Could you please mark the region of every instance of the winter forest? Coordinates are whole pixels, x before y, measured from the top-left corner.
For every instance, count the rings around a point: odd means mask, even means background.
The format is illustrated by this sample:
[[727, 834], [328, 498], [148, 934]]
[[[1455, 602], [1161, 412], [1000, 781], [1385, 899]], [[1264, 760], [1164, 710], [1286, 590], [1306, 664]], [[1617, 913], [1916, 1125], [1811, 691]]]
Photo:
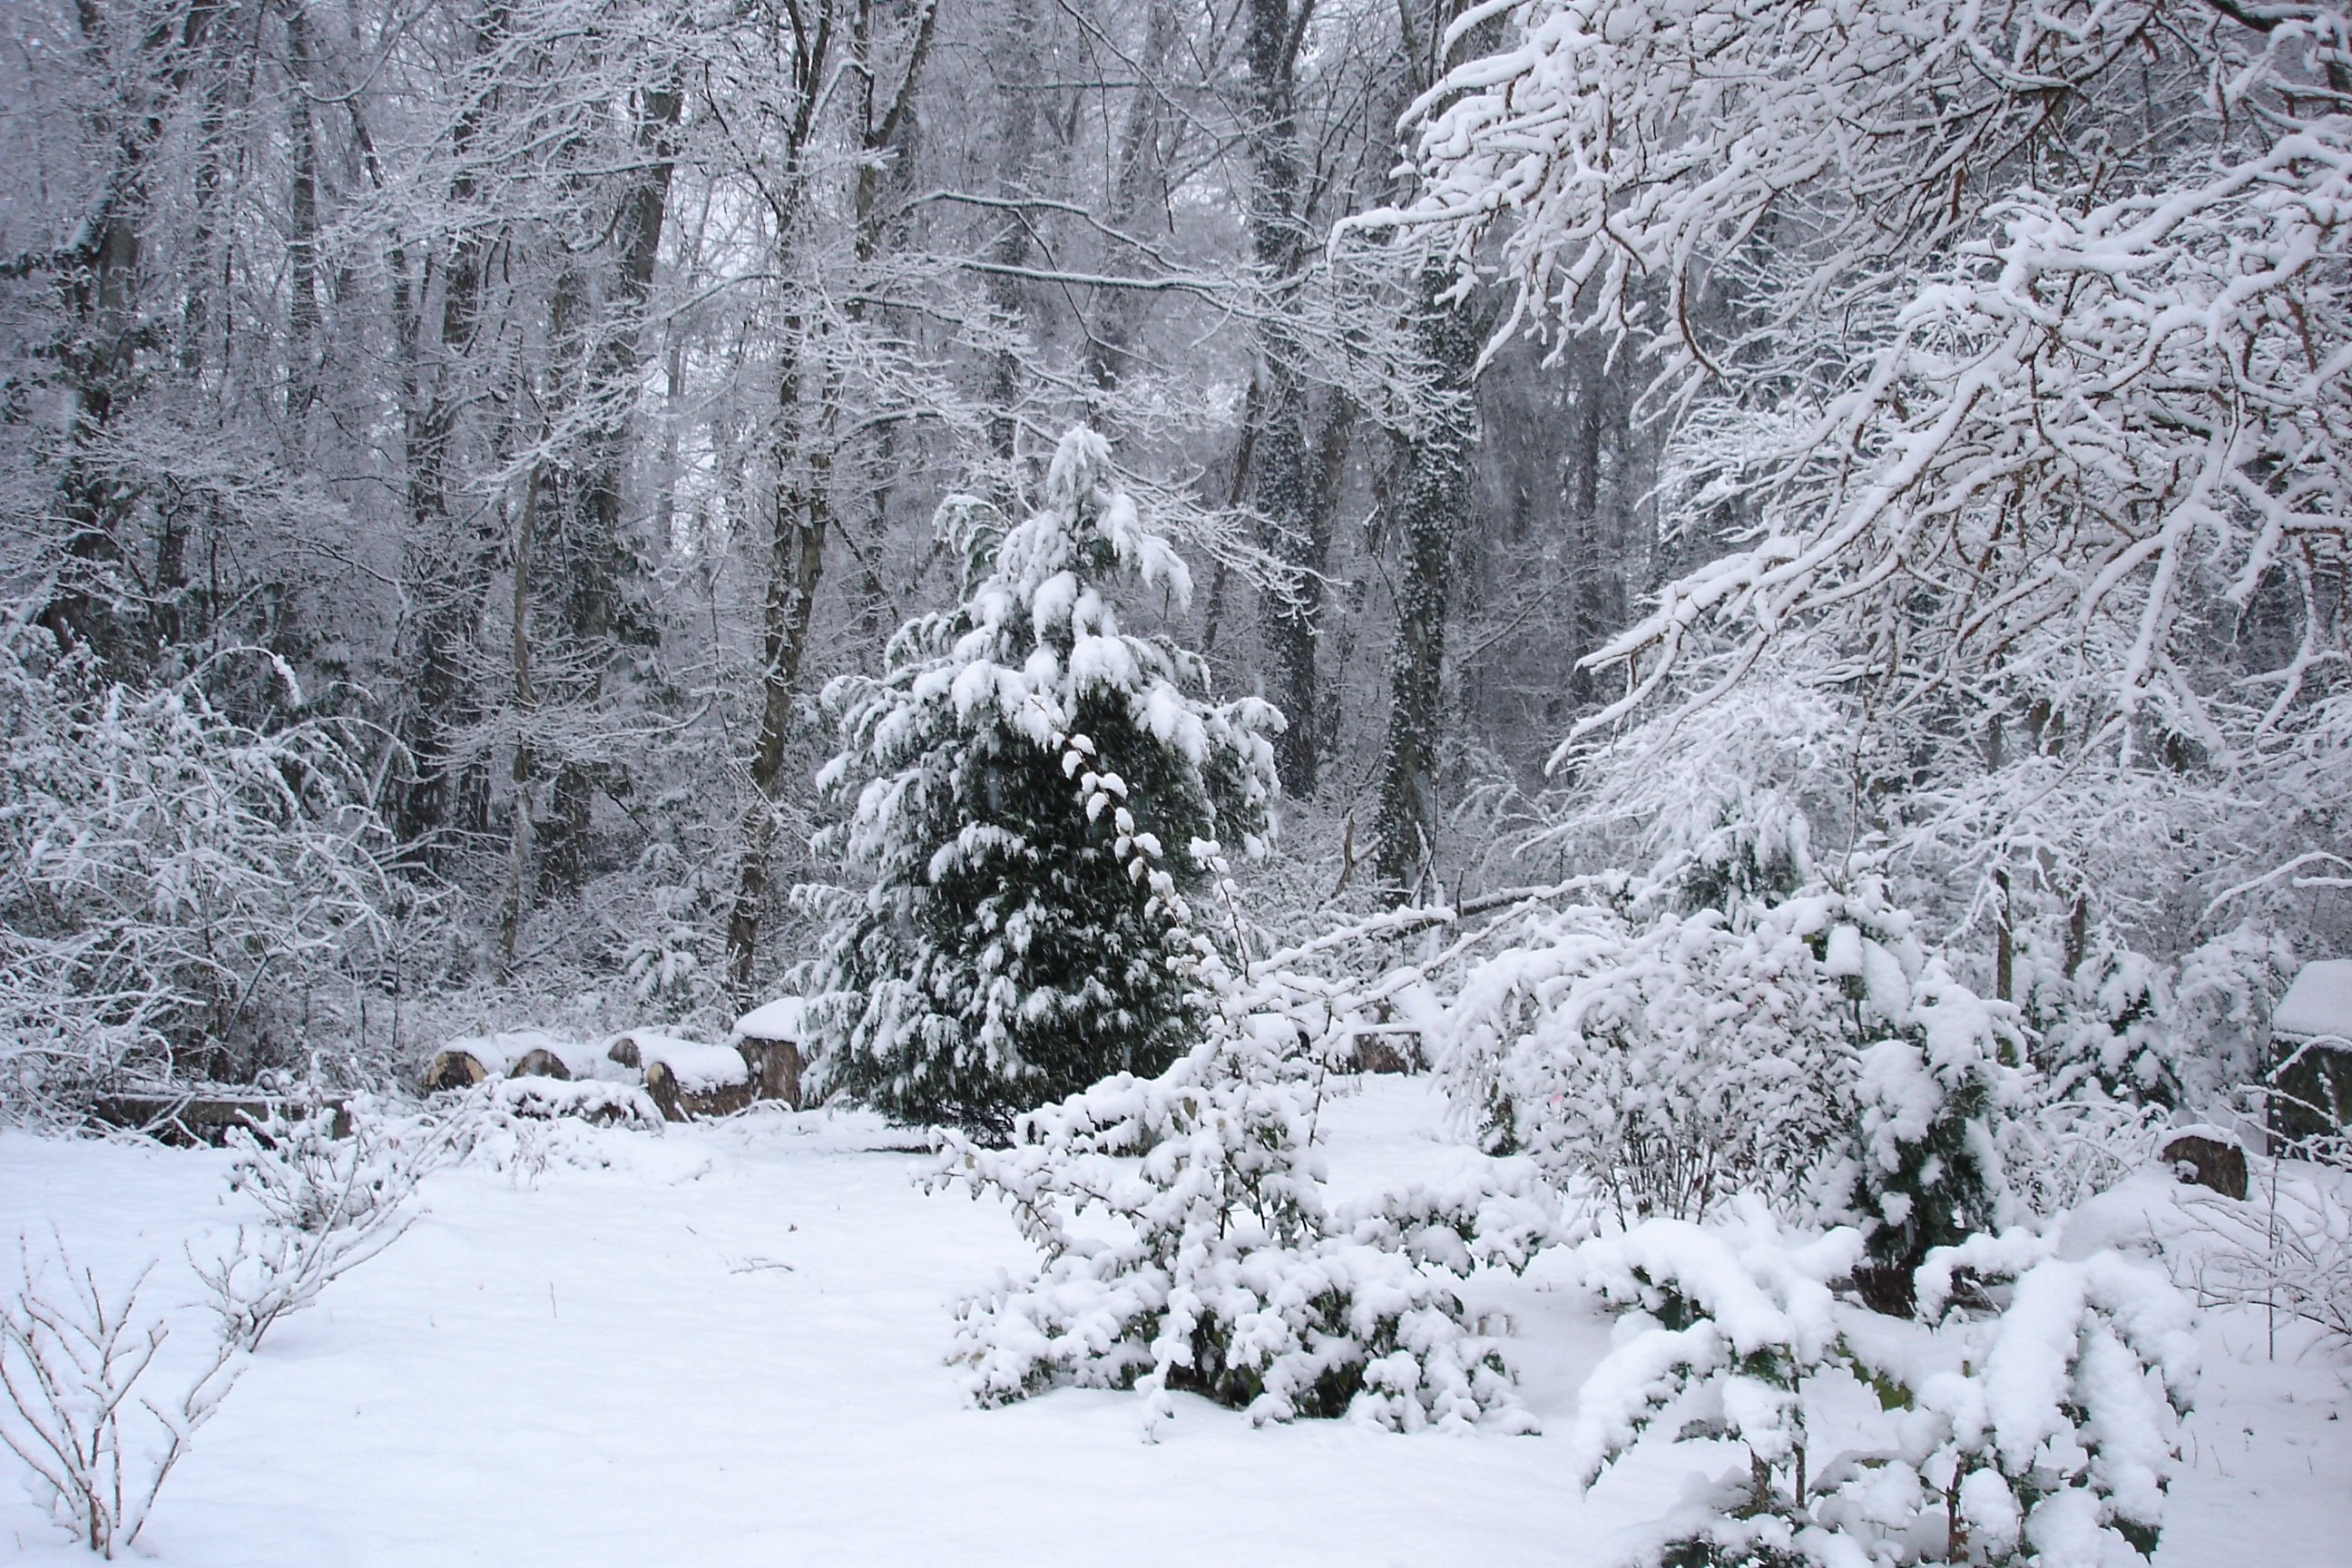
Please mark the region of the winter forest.
[[1757, 1568], [2204, 1565], [2324, 1567], [2352, 1524], [2352, 5], [2244, 0], [8, 0], [0, 9], [0, 1558], [238, 1564], [1230, 1562]]

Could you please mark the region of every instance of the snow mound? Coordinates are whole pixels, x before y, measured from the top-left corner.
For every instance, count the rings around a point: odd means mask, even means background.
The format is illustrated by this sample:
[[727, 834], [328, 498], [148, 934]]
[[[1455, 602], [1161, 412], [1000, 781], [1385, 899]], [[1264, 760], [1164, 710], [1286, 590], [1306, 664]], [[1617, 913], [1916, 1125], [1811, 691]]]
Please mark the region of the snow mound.
[[805, 1002], [801, 997], [782, 997], [765, 1004], [742, 1016], [736, 1023], [730, 1037], [734, 1039], [752, 1038], [759, 1039], [800, 1041]]
[[640, 1069], [650, 1070], [657, 1062], [667, 1068], [681, 1088], [693, 1093], [742, 1084], [751, 1075], [742, 1057], [732, 1047], [713, 1045], [649, 1033], [633, 1032], [620, 1038], [635, 1046]]
[[2304, 1038], [2330, 1037], [2352, 1041], [2352, 960], [2333, 960], [2310, 963], [2300, 971], [2275, 1009], [2273, 1021], [2274, 1033]]

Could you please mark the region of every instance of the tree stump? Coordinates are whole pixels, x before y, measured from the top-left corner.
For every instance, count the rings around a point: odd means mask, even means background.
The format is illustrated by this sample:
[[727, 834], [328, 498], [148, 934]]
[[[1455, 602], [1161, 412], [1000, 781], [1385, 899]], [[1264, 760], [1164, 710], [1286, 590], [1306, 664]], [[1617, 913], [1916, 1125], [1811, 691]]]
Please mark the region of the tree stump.
[[796, 1110], [803, 1107], [802, 1078], [806, 1063], [798, 1044], [793, 1040], [748, 1037], [739, 1037], [734, 1043], [750, 1073], [757, 1100], [782, 1100]]
[[775, 999], [743, 1015], [736, 1023], [730, 1038], [751, 1072], [758, 1099], [781, 1100], [797, 1110], [803, 1106], [803, 1077], [809, 1061], [803, 1048], [805, 1004], [803, 998], [788, 996]]
[[1422, 1065], [1418, 1032], [1391, 1030], [1359, 1032], [1353, 1038], [1358, 1068], [1364, 1073], [1386, 1075], [1406, 1074], [1418, 1070]]
[[2243, 1200], [2249, 1192], [2249, 1175], [2245, 1153], [2235, 1142], [2198, 1131], [2184, 1131], [2168, 1136], [2160, 1147], [2158, 1158], [2185, 1184], [2199, 1184], [2232, 1199]]

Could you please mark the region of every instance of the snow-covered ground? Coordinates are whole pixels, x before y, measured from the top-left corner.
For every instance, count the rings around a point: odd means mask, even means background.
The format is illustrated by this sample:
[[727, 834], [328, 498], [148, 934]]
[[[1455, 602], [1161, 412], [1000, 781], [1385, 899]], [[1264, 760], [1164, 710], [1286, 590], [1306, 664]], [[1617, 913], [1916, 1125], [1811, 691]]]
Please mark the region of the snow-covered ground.
[[[425, 1180], [423, 1215], [386, 1254], [333, 1283], [315, 1309], [278, 1324], [168, 1486], [134, 1555], [189, 1568], [368, 1568], [372, 1565], [1076, 1564], [1608, 1564], [1682, 1489], [1681, 1459], [1639, 1455], [1580, 1498], [1566, 1479], [1562, 1440], [1582, 1377], [1607, 1342], [1608, 1325], [1540, 1262], [1528, 1279], [1482, 1285], [1512, 1322], [1513, 1359], [1547, 1436], [1397, 1435], [1330, 1422], [1254, 1430], [1241, 1415], [1191, 1399], [1157, 1445], [1145, 1444], [1132, 1395], [1065, 1391], [999, 1411], [968, 1408], [947, 1353], [955, 1299], [1030, 1259], [1007, 1216], [986, 1204], [919, 1191], [908, 1139], [861, 1116], [764, 1114], [649, 1133], [566, 1128], [558, 1158], [445, 1168]], [[2352, 1363], [2285, 1332], [2272, 1361], [2259, 1313], [2204, 1316], [2205, 1381], [2159, 1561], [2167, 1568], [2330, 1568], [2352, 1560]], [[52, 1228], [75, 1258], [118, 1280], [156, 1258], [152, 1299], [194, 1298], [184, 1250], [215, 1246], [252, 1214], [227, 1191], [222, 1153], [0, 1134], [0, 1237], [26, 1232], [39, 1253]], [[1389, 1079], [1325, 1109], [1332, 1175], [1343, 1192], [1435, 1174], [1475, 1157], [1445, 1140], [1433, 1087]], [[13, 1482], [0, 1487], [0, 1556], [44, 1565], [88, 1562]], [[2141, 1188], [2103, 1199], [2102, 1227], [2126, 1230]]]

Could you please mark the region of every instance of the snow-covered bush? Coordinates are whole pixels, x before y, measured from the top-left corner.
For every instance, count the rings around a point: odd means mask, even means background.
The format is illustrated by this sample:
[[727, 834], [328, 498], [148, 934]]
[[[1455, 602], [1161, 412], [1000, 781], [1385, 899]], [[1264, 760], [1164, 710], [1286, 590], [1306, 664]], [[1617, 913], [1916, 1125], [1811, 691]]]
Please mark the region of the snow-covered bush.
[[1526, 1152], [1558, 1181], [1584, 1177], [1624, 1218], [1654, 1214], [1696, 1217], [1743, 1188], [1790, 1199], [1843, 1130], [1852, 1069], [1852, 1005], [1839, 984], [1822, 976], [1813, 949], [1786, 920], [1738, 929], [1715, 910], [1633, 921], [1602, 907], [1532, 916], [1523, 940], [1469, 975], [1453, 1014], [1442, 1067], [1450, 1090], [1490, 1152]]
[[289, 1004], [378, 925], [385, 884], [372, 850], [372, 818], [356, 806], [365, 784], [331, 729], [310, 723], [264, 732], [237, 724], [211, 706], [196, 679], [147, 690], [110, 681], [84, 656], [57, 655], [45, 632], [14, 622], [0, 625], [0, 1100], [22, 1102], [103, 1082], [123, 1072], [249, 1074], [294, 1047]]
[[[2043, 1237], [2015, 1231], [1930, 1254], [1916, 1287], [1933, 1321], [1901, 1331], [1840, 1304], [1831, 1289], [1862, 1257], [1862, 1237], [1851, 1228], [1792, 1237], [1752, 1205], [1728, 1228], [1656, 1219], [1580, 1247], [1587, 1284], [1624, 1312], [1611, 1352], [1587, 1381], [1572, 1440], [1580, 1483], [1588, 1484], [1664, 1416], [1682, 1417], [1676, 1442], [1737, 1444], [1744, 1462], [1716, 1482], [1711, 1495], [1669, 1521], [1648, 1561], [1682, 1567], [1899, 1563], [2109, 1568], [2151, 1555], [2196, 1364], [2186, 1304], [2153, 1269], [2106, 1252], [2076, 1263], [2054, 1260]], [[1846, 1379], [1867, 1386], [1881, 1414], [1843, 1451], [1822, 1441], [1845, 1401], [1824, 1397]], [[1957, 1276], [2005, 1293], [2007, 1307], [1981, 1319], [1947, 1310]]]
[[1456, 1108], [1490, 1151], [1525, 1150], [1558, 1182], [1582, 1177], [1627, 1218], [1654, 1215], [1699, 1218], [1738, 1192], [1757, 1193], [1791, 1213], [1823, 1196], [1854, 1210], [1885, 1264], [1907, 1272], [1926, 1251], [1996, 1218], [2001, 1183], [1989, 1116], [2013, 1084], [2000, 1058], [2017, 1045], [2004, 1015], [1961, 988], [1914, 937], [1909, 917], [1888, 905], [1877, 882], [1862, 879], [1851, 892], [1813, 885], [1777, 902], [1655, 910], [1676, 885], [1630, 886], [1619, 902], [1536, 912], [1507, 951], [1472, 969], [1451, 1012], [1442, 1068]]
[[[1943, 1315], [1952, 1274], [1967, 1268], [1982, 1283], [2013, 1277], [2006, 1307], [1986, 1321], [1950, 1320], [1966, 1350], [1959, 1368], [1936, 1371], [1919, 1382], [1911, 1403], [1923, 1418], [1904, 1424], [1899, 1455], [1882, 1467], [1900, 1478], [1906, 1469], [1946, 1502], [1945, 1561], [2094, 1568], [2153, 1557], [2182, 1419], [2193, 1395], [2198, 1361], [2187, 1303], [2152, 1267], [2107, 1251], [2077, 1261], [2055, 1258], [2042, 1237], [2014, 1231], [1931, 1255], [1918, 1280], [1921, 1307]], [[1867, 1518], [1866, 1503], [1859, 1499], [1848, 1517]]]
[[109, 1291], [88, 1268], [77, 1268], [62, 1247], [38, 1262], [19, 1237], [20, 1284], [0, 1304], [0, 1441], [23, 1462], [60, 1524], [75, 1532], [89, 1550], [110, 1560], [133, 1545], [162, 1486], [236, 1378], [233, 1345], [222, 1342], [164, 1396], [149, 1393], [157, 1377], [175, 1375], [157, 1367], [170, 1331], [161, 1317], [140, 1310], [145, 1272], [121, 1291]]
[[1289, 1018], [1264, 1015], [1211, 1037], [1157, 1079], [1122, 1074], [1022, 1119], [1012, 1147], [994, 1151], [951, 1134], [939, 1181], [1003, 1196], [1044, 1258], [1040, 1273], [966, 1302], [960, 1332], [970, 1392], [982, 1404], [1005, 1403], [1060, 1384], [1139, 1389], [1147, 1397], [1147, 1432], [1173, 1415], [1173, 1393], [1189, 1390], [1246, 1411], [1256, 1423], [1342, 1415], [1400, 1430], [1482, 1423], [1529, 1430], [1496, 1346], [1474, 1322], [1463, 1294], [1464, 1275], [1483, 1263], [1520, 1268], [1551, 1231], [1557, 1206], [1538, 1196], [1486, 1188], [1449, 1194], [1421, 1190], [1339, 1212], [1326, 1205], [1312, 1141], [1320, 1077]]
[[335, 1138], [324, 1113], [293, 1123], [277, 1120], [253, 1131], [231, 1134], [237, 1152], [230, 1186], [258, 1203], [268, 1222], [254, 1235], [240, 1226], [231, 1249], [214, 1260], [191, 1259], [210, 1297], [225, 1341], [239, 1350], [253, 1351], [278, 1320], [310, 1306], [331, 1281], [391, 1247], [416, 1217], [412, 1203], [418, 1180], [448, 1152], [446, 1130], [418, 1121], [387, 1119], [373, 1106], [356, 1103], [349, 1110], [348, 1137]]
[[[1952, 979], [1938, 960], [1928, 959], [1913, 973], [1887, 973], [1872, 984], [1893, 1030], [1861, 1050], [1854, 1090], [1856, 1142], [1850, 1163], [1829, 1184], [1833, 1206], [1856, 1222], [1865, 1240], [1855, 1279], [1866, 1300], [1883, 1312], [1909, 1313], [1913, 1274], [1934, 1248], [1955, 1245], [2007, 1219], [2012, 1205], [2000, 1151], [2000, 1129], [2006, 1114], [2022, 1108], [2027, 1079], [2015, 1065], [2020, 1047], [2011, 1009], [1982, 1000]], [[1871, 958], [1865, 952], [1854, 964], [1866, 972]]]
[[2308, 1324], [2342, 1345], [2352, 1345], [2352, 1152], [2340, 1136], [2303, 1145], [2308, 1159], [2275, 1158], [2264, 1163], [2247, 1201], [2200, 1194], [2184, 1206], [2199, 1237], [2199, 1245], [2182, 1249], [2178, 1268], [2201, 1301], [2261, 1307], [2275, 1324], [2284, 1320]]
[[844, 748], [820, 778], [848, 816], [824, 840], [867, 885], [834, 897], [809, 1018], [819, 1047], [814, 1085], [864, 1100], [903, 1120], [944, 1122], [1001, 1139], [1015, 1115], [1121, 1070], [1159, 1073], [1199, 1040], [1203, 1021], [1180, 900], [1202, 886], [1216, 843], [1258, 844], [1271, 787], [1273, 710], [1255, 700], [1210, 705], [1205, 665], [1163, 638], [1123, 633], [1105, 594], [1112, 581], [1188, 597], [1186, 567], [1117, 487], [1106, 442], [1082, 428], [1060, 442], [1039, 511], [996, 543], [961, 608], [911, 621], [892, 638], [884, 676], [835, 681], [825, 701], [840, 717]]
[[2105, 1098], [2165, 1108], [2206, 1104], [2261, 1077], [2271, 1007], [2294, 967], [2286, 942], [2249, 924], [2201, 943], [2169, 962], [2134, 949], [2111, 936], [2093, 942], [2069, 973], [2047, 937], [2020, 942], [2020, 996], [2029, 1030], [2038, 1037], [2033, 1055], [2051, 1099]]

